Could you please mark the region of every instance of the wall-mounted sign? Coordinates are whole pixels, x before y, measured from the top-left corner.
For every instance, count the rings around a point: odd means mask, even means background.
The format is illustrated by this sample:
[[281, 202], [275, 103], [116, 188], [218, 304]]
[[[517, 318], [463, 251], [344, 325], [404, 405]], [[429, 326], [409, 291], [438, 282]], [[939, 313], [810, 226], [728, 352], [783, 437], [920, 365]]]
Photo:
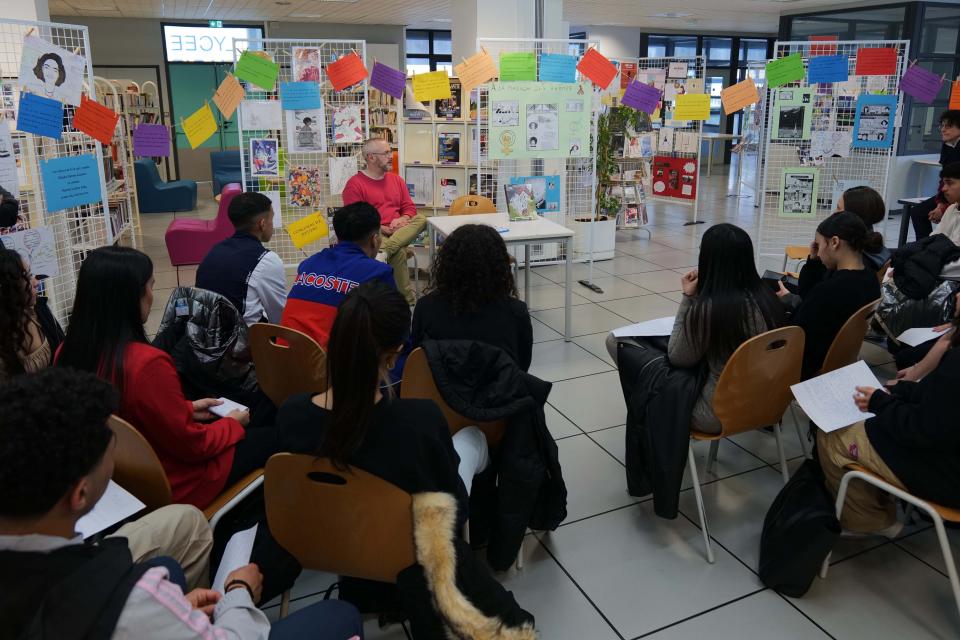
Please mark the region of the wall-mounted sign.
[[[217, 28], [194, 26], [163, 25], [167, 62], [234, 62], [234, 39], [242, 40], [262, 38], [262, 30], [258, 28], [241, 28], [237, 27]], [[240, 43], [240, 50], [246, 49], [246, 43]]]

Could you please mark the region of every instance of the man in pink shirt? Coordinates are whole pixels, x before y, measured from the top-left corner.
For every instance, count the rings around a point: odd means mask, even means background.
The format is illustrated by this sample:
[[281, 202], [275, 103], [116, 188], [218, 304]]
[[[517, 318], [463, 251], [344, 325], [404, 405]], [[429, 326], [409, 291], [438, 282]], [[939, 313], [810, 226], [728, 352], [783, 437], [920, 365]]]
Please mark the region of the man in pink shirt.
[[385, 256], [386, 262], [391, 265], [398, 290], [403, 293], [410, 305], [415, 304], [415, 297], [411, 288], [405, 248], [414, 241], [426, 226], [426, 218], [419, 214], [410, 196], [405, 182], [399, 175], [388, 172], [392, 165], [392, 151], [385, 139], [373, 138], [364, 143], [362, 151], [367, 167], [348, 180], [342, 194], [344, 206], [360, 201], [372, 204], [380, 213], [382, 242], [380, 250]]

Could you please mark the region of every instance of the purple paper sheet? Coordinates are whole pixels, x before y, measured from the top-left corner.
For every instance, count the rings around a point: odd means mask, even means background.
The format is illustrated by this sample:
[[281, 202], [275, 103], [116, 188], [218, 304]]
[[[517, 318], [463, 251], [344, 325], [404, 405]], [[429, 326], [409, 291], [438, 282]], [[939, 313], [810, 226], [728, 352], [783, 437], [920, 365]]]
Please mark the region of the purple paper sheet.
[[921, 103], [932, 104], [941, 90], [943, 78], [918, 65], [911, 65], [901, 78], [900, 87], [904, 94], [912, 96]]
[[375, 62], [370, 78], [370, 86], [392, 96], [397, 99], [403, 99], [406, 76], [404, 72], [395, 69], [379, 62]]
[[651, 115], [656, 110], [661, 98], [661, 94], [660, 90], [654, 87], [636, 80], [631, 80], [627, 87], [621, 100], [622, 104]]
[[170, 137], [168, 127], [162, 124], [140, 124], [133, 130], [133, 136], [134, 156], [139, 157], [167, 157], [170, 153]]

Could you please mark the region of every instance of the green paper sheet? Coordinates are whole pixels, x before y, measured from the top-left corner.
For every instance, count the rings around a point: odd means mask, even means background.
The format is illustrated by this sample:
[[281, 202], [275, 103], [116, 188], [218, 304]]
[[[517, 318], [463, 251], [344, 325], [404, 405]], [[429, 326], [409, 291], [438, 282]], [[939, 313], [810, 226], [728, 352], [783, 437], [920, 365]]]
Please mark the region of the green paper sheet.
[[806, 167], [783, 168], [781, 179], [781, 190], [778, 213], [780, 217], [789, 218], [816, 218], [818, 207], [819, 185], [819, 169]]
[[768, 62], [766, 66], [766, 79], [768, 88], [774, 88], [785, 84], [803, 79], [804, 73], [803, 59], [801, 53], [797, 53], [779, 59]]
[[514, 159], [588, 157], [590, 151], [592, 116], [592, 91], [580, 91], [579, 84], [528, 82], [496, 82], [490, 84], [488, 104], [490, 109], [488, 153], [490, 159]]
[[237, 78], [251, 83], [261, 88], [265, 91], [274, 91], [279, 70], [279, 65], [272, 61], [264, 58], [249, 51], [244, 51], [236, 64], [234, 74]]
[[535, 81], [537, 78], [536, 55], [532, 52], [501, 52], [500, 57], [500, 74], [499, 79], [502, 81]]

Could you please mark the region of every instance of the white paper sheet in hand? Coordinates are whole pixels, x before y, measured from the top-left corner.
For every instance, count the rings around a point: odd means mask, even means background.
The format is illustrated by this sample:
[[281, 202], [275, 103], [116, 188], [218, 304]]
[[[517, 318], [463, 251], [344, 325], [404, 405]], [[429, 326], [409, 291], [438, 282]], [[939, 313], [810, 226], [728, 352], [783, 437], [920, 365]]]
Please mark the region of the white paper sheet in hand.
[[85, 539], [127, 518], [143, 509], [145, 504], [110, 479], [105, 493], [90, 512], [77, 521], [76, 530]]
[[857, 386], [877, 388], [877, 393], [884, 393], [881, 384], [863, 360], [809, 380], [791, 386], [791, 391], [805, 413], [822, 431], [829, 432], [851, 425], [874, 416], [872, 413], [860, 411], [853, 398]]
[[226, 545], [211, 588], [220, 593], [224, 593], [224, 588], [227, 576], [235, 570], [249, 564], [258, 525], [255, 525], [249, 529], [235, 533], [230, 539]]
[[952, 330], [942, 331], [936, 331], [932, 328], [913, 328], [905, 331], [897, 337], [897, 340], [911, 346], [917, 346], [928, 341], [939, 338]]
[[667, 336], [671, 335], [675, 320], [675, 316], [668, 316], [618, 328], [613, 330], [613, 335], [618, 338], [625, 337], [644, 337]]

